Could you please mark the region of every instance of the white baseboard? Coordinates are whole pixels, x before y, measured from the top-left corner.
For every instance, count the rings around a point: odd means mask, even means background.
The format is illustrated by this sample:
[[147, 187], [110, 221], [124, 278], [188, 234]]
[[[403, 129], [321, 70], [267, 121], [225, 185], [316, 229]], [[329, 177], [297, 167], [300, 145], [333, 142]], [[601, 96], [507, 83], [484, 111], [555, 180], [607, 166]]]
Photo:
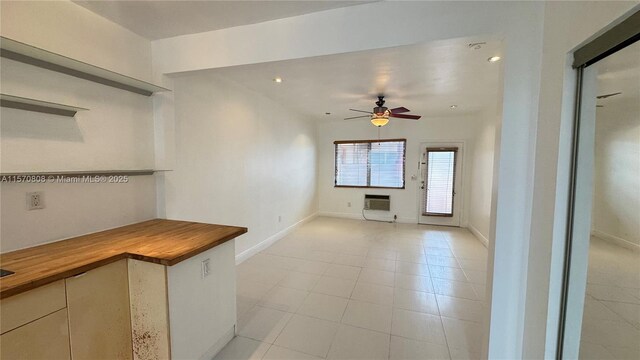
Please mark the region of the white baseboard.
[[[318, 213], [320, 217], [321, 216], [338, 218], [342, 218], [360, 220], [365, 220], [360, 213], [349, 213], [327, 212], [322, 211]], [[377, 216], [373, 213], [368, 213], [367, 216], [370, 220], [386, 221], [393, 222], [393, 215], [383, 216]], [[418, 222], [416, 218], [406, 218], [398, 217], [396, 220], [397, 223], [414, 224]]]
[[467, 227], [471, 232], [486, 248], [488, 248], [489, 242], [487, 238], [476, 228], [471, 224], [467, 224]]
[[591, 235], [599, 238], [605, 241], [615, 245], [635, 251], [640, 251], [640, 245], [633, 243], [629, 241], [613, 235], [609, 234], [596, 230], [592, 230]]
[[252, 256], [265, 249], [291, 232], [303, 224], [308, 222], [312, 220], [318, 216], [318, 212], [313, 214], [282, 230], [264, 240], [239, 254], [236, 255], [235, 259], [236, 265], [240, 264]]

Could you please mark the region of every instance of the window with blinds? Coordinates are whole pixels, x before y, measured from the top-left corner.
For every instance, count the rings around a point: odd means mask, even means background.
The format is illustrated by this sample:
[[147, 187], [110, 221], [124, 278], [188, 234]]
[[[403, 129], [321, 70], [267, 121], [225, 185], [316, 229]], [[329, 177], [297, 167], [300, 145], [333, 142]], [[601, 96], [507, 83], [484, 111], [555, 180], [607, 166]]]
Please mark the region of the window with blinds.
[[335, 187], [364, 187], [387, 188], [404, 188], [405, 180], [404, 176], [406, 139], [393, 139], [391, 140], [375, 140], [341, 141], [334, 142], [335, 146]]
[[428, 148], [426, 152], [426, 188], [423, 215], [432, 216], [453, 216], [453, 204], [457, 148]]

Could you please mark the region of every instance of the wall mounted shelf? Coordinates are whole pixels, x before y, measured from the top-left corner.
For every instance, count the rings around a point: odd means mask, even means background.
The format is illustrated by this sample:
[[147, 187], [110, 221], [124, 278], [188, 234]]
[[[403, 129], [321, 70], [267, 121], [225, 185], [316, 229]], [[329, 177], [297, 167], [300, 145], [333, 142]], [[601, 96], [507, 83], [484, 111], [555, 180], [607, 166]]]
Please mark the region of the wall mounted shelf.
[[106, 176], [132, 176], [153, 175], [154, 173], [170, 171], [172, 170], [141, 169], [139, 170], [100, 170], [78, 171], [62, 171], [40, 172], [20, 172], [0, 173], [0, 178], [5, 177], [11, 178], [12, 177], [30, 177], [43, 176], [47, 178], [52, 177], [55, 179], [64, 178], [83, 177]]
[[74, 117], [78, 111], [85, 111], [89, 109], [44, 101], [36, 99], [20, 97], [6, 94], [0, 94], [0, 106], [3, 107], [43, 113], [63, 116]]
[[167, 91], [171, 90], [150, 83], [121, 74], [96, 66], [39, 48], [24, 43], [0, 36], [0, 56], [9, 59], [51, 70], [98, 83], [143, 95], [149, 96], [156, 92]]

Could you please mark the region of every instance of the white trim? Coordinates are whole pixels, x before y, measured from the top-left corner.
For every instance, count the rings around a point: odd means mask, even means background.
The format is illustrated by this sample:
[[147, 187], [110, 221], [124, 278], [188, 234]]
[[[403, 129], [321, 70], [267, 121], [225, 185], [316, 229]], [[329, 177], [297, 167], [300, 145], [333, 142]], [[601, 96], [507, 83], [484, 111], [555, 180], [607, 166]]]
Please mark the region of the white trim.
[[359, 220], [364, 220], [361, 215], [362, 214], [350, 213], [345, 213], [331, 212], [321, 211], [317, 214], [319, 214], [319, 216], [327, 217], [340, 218], [352, 219]]
[[[366, 221], [360, 213], [349, 213], [327, 212], [322, 211], [317, 214], [320, 216], [337, 218], [341, 218], [359, 220]], [[410, 224], [417, 224], [417, 218], [406, 218], [398, 217], [395, 222], [397, 223]], [[387, 217], [383, 217], [372, 215], [371, 212], [366, 215], [370, 219], [380, 221], [386, 221], [393, 222], [393, 219], [391, 215]]]
[[487, 248], [489, 247], [489, 242], [487, 238], [475, 227], [470, 223], [468, 224], [467, 225], [467, 229], [474, 235], [475, 235], [478, 240]]
[[229, 329], [225, 333], [212, 347], [208, 349], [206, 353], [202, 355], [199, 359], [201, 360], [206, 359], [213, 359], [235, 336], [236, 328], [235, 324]]
[[591, 234], [593, 236], [601, 239], [609, 243], [628, 249], [635, 251], [640, 251], [640, 245], [634, 243], [614, 235], [608, 234], [598, 230], [592, 229]]
[[265, 249], [291, 232], [303, 224], [308, 222], [312, 220], [318, 216], [318, 212], [311, 215], [284, 229], [278, 232], [257, 244], [250, 248], [235, 256], [236, 265], [238, 265], [259, 252]]

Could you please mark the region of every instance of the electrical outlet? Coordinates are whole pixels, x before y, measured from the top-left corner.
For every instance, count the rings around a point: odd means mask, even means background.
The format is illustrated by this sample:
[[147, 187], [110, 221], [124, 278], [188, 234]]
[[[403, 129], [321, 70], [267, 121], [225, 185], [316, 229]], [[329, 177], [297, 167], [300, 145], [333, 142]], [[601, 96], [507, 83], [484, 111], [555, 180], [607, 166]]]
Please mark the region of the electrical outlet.
[[45, 208], [43, 192], [30, 192], [26, 194], [27, 209], [30, 210], [43, 209]]
[[204, 278], [210, 275], [210, 259], [208, 258], [202, 261], [202, 278]]
[[347, 202], [347, 207], [351, 207], [351, 205], [352, 207], [351, 202]]

